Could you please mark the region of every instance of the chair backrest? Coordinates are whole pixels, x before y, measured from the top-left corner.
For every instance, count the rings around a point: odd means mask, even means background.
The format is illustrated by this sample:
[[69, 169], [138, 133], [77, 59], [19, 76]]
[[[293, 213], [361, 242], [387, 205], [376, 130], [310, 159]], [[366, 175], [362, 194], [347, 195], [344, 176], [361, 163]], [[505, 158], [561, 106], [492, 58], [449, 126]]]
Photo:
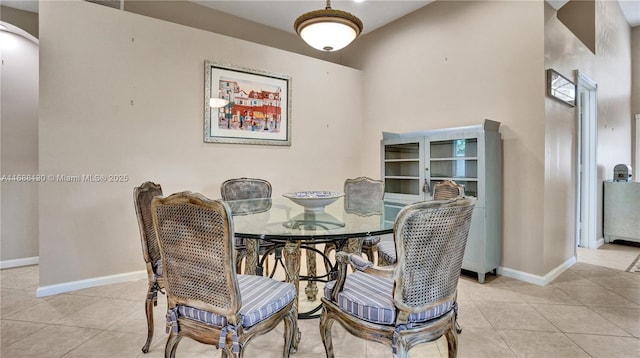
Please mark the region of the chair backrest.
[[157, 197], [152, 202], [152, 213], [161, 254], [169, 308], [179, 305], [184, 305], [218, 314], [226, 317], [230, 324], [238, 324], [240, 319], [238, 312], [242, 305], [236, 276], [235, 251], [233, 240], [233, 224], [229, 207], [221, 200], [211, 200], [198, 193], [182, 192], [165, 197]]
[[382, 200], [384, 195], [384, 182], [380, 180], [376, 180], [366, 177], [359, 177], [354, 179], [349, 178], [345, 180], [344, 185], [345, 198], [344, 201], [345, 211], [348, 213], [352, 213], [360, 215], [367, 215], [382, 214], [383, 210]]
[[228, 179], [221, 184], [221, 196], [224, 201], [232, 200], [255, 199], [262, 198], [270, 198], [272, 194], [272, 187], [270, 183], [263, 179], [241, 177], [241, 178]]
[[[408, 205], [399, 212], [394, 225], [394, 237], [397, 255], [397, 262], [394, 273], [395, 286], [394, 293], [394, 301], [397, 308], [406, 313], [425, 311], [449, 301], [454, 301], [472, 215], [476, 199], [463, 197], [456, 200], [446, 202], [440, 201], [425, 201]], [[407, 317], [399, 314], [397, 318]]]
[[446, 181], [439, 182], [434, 185], [433, 192], [433, 200], [447, 200], [462, 196], [464, 196], [464, 188], [461, 184], [457, 184], [453, 181], [449, 180], [444, 180]]
[[153, 223], [151, 208], [151, 204], [152, 200], [155, 196], [159, 196], [163, 195], [161, 185], [148, 181], [139, 186], [134, 188], [134, 203], [140, 232], [143, 255], [145, 263], [153, 265], [161, 258]]
[[[251, 199], [266, 199], [271, 198], [272, 192], [272, 186], [268, 181], [263, 179], [242, 177], [240, 178], [228, 179], [221, 184], [221, 196], [223, 200], [228, 201]], [[252, 214], [266, 211], [271, 208], [271, 200], [265, 200], [249, 203], [244, 203], [240, 202], [230, 205], [234, 215]]]

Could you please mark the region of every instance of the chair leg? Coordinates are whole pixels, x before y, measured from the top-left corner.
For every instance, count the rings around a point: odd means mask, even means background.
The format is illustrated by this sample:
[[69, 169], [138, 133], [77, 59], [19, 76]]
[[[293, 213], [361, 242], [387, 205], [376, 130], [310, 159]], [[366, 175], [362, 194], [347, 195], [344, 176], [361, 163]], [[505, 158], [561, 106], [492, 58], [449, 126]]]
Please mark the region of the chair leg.
[[334, 358], [331, 329], [335, 319], [327, 318], [327, 313], [325, 308], [323, 306], [323, 312], [320, 318], [320, 332], [322, 341], [325, 349], [325, 353], [327, 358]]
[[458, 342], [457, 335], [455, 327], [453, 327], [447, 331], [445, 335], [446, 337], [448, 348], [448, 357], [451, 358], [456, 358], [457, 356], [457, 350]]
[[[326, 243], [324, 249], [324, 256], [328, 258], [331, 251], [335, 251], [336, 247], [335, 244], [331, 243]], [[328, 262], [325, 260], [324, 259], [325, 271], [327, 273], [329, 273], [331, 269], [329, 262]]]
[[366, 253], [367, 258], [370, 262], [375, 263], [374, 252], [373, 247], [369, 246], [364, 246], [363, 244], [362, 251], [365, 255]]
[[227, 346], [225, 346], [221, 351], [221, 358], [232, 358], [230, 357], [237, 358], [242, 358], [244, 355], [244, 351], [242, 347], [239, 348], [239, 352], [237, 354], [233, 352], [233, 349]]
[[152, 340], [154, 331], [154, 326], [153, 307], [157, 305], [157, 296], [158, 288], [156, 282], [149, 282], [148, 291], [146, 300], [145, 305], [145, 311], [147, 320], [148, 332], [147, 338], [142, 350], [143, 353], [147, 353], [149, 350], [150, 344]]
[[247, 253], [243, 250], [238, 250], [236, 253], [236, 271], [237, 273], [241, 273], [242, 263], [243, 260], [246, 254]]
[[398, 336], [396, 339], [395, 346], [392, 347], [393, 353], [393, 357], [396, 358], [408, 358], [408, 352], [407, 343], [403, 336]]
[[167, 340], [167, 342], [165, 346], [165, 358], [175, 358], [175, 354], [177, 349], [177, 347], [182, 337], [172, 331], [171, 332]]
[[295, 335], [297, 332], [297, 322], [295, 309], [292, 309], [290, 313], [285, 317], [284, 322], [284, 339], [283, 358], [288, 358], [291, 353], [295, 353], [297, 350], [297, 342], [295, 342]]

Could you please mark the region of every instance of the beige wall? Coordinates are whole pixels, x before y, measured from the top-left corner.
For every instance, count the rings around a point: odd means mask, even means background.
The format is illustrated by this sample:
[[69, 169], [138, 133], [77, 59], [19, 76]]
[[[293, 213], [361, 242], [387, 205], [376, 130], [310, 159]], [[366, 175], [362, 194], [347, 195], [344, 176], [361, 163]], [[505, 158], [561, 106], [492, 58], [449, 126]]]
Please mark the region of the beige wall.
[[[596, 53], [594, 54], [558, 20], [554, 10], [547, 6], [545, 26], [545, 68], [553, 68], [575, 82], [574, 69], [581, 71], [598, 84], [598, 112], [597, 148], [598, 172], [597, 239], [602, 239], [602, 181], [612, 179], [614, 165], [620, 163], [630, 164], [631, 158], [631, 72], [630, 29], [617, 3], [606, 1], [596, 1]], [[546, 137], [545, 222], [553, 229], [545, 233], [545, 269], [552, 269], [557, 259], [574, 250], [575, 241], [569, 239], [575, 237], [575, 229], [571, 226], [575, 219], [575, 169], [577, 141], [575, 109], [547, 97], [545, 101], [546, 119]]]
[[[542, 236], [544, 173], [544, 123], [543, 2], [448, 2], [433, 3], [385, 27], [373, 32], [346, 49], [348, 64], [363, 70], [364, 96], [367, 104], [363, 109], [366, 121], [364, 149], [368, 152], [376, 152], [382, 131], [398, 132], [479, 124], [486, 118], [501, 122], [504, 164], [503, 267], [538, 275], [544, 275], [541, 240]], [[368, 170], [380, 171], [379, 158], [369, 155], [363, 159]]]
[[[11, 27], [14, 32], [4, 31], [1, 34], [9, 39], [3, 46], [1, 52], [2, 62], [0, 77], [1, 93], [0, 116], [1, 120], [0, 173], [7, 179], [0, 183], [1, 192], [0, 259], [4, 267], [16, 264], [30, 264], [37, 263], [38, 251], [38, 184], [34, 181], [40, 178], [28, 176], [38, 174], [38, 48], [37, 39], [18, 28]], [[14, 178], [13, 175], [28, 175]]]
[[[144, 269], [132, 198], [133, 187], [149, 179], [162, 184], [165, 193], [191, 189], [213, 198], [219, 197], [219, 185], [225, 179], [239, 176], [262, 177], [272, 182], [275, 196], [287, 191], [307, 189], [341, 190], [345, 178], [363, 175], [377, 176], [379, 172], [362, 170], [362, 96], [360, 71], [248, 42], [89, 3], [75, 2], [40, 2], [41, 49], [40, 118], [40, 173], [73, 175], [90, 174], [127, 174], [130, 179], [125, 183], [48, 183], [40, 185], [40, 285], [44, 286]], [[292, 75], [292, 147], [209, 144], [203, 141], [204, 63], [206, 59]]]
[[[545, 234], [542, 244], [545, 257], [545, 266], [547, 270], [553, 269], [553, 264], [557, 264], [558, 260], [575, 254], [575, 214], [575, 188], [577, 184], [575, 176], [575, 166], [577, 145], [576, 130], [576, 115], [575, 108], [546, 96], [545, 101], [545, 123], [546, 128], [545, 145], [548, 149], [545, 158], [545, 188], [544, 193], [545, 203], [544, 208]], [[565, 58], [569, 58], [572, 54], [579, 54], [583, 57], [593, 55], [590, 51], [558, 18], [554, 9], [545, 4], [545, 69], [551, 68], [575, 82], [574, 72], [578, 63], [567, 63], [563, 62]]]
[[[631, 33], [617, 2], [599, 1], [596, 3], [597, 19], [597, 33], [598, 39], [596, 56], [591, 62], [594, 72], [593, 78], [598, 84], [598, 154], [599, 180], [613, 180], [613, 167], [620, 163], [631, 164], [631, 135], [630, 131], [632, 119], [630, 98], [631, 92]], [[600, 195], [604, 186], [600, 185]], [[602, 218], [601, 211], [598, 218]]]

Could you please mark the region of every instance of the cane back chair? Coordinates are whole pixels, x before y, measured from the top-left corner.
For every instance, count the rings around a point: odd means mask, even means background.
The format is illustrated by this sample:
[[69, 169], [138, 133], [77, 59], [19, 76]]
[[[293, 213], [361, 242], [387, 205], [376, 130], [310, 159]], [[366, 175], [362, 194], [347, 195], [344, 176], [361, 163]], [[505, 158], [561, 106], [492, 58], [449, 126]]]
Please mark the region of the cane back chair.
[[[384, 182], [380, 180], [376, 180], [366, 177], [359, 177], [354, 179], [350, 178], [346, 179], [344, 183], [344, 188], [345, 196], [344, 200], [345, 212], [365, 216], [377, 214], [382, 214], [383, 208], [382, 202], [384, 194]], [[376, 246], [380, 241], [380, 236], [366, 236], [368, 237], [350, 239], [347, 246], [349, 249], [344, 251], [357, 250], [352, 253], [364, 253], [369, 261], [374, 262], [374, 254]], [[335, 244], [329, 243], [325, 245], [324, 253], [327, 257], [330, 252], [335, 250]], [[355, 243], [351, 241], [358, 241]]]
[[210, 200], [198, 193], [182, 192], [166, 197], [157, 197], [152, 202], [153, 219], [162, 258], [168, 305], [167, 326], [170, 330], [165, 349], [165, 357], [173, 358], [180, 340], [185, 336], [205, 344], [213, 345], [222, 350], [222, 357], [241, 357], [248, 342], [255, 337], [269, 332], [284, 320], [284, 342], [283, 357], [288, 357], [295, 349], [294, 334], [297, 330], [297, 311], [294, 305], [296, 291], [293, 285], [266, 277], [253, 275], [240, 275], [236, 273], [232, 215], [228, 205], [220, 200]]
[[[464, 196], [464, 187], [450, 180], [446, 180], [437, 183], [434, 185], [432, 199], [435, 200], [449, 200], [455, 198]], [[382, 241], [377, 244], [378, 258], [378, 265], [388, 265], [396, 263], [396, 253], [393, 241]]]
[[155, 232], [153, 226], [153, 222], [151, 212], [151, 201], [155, 196], [159, 196], [163, 195], [161, 186], [152, 182], [146, 182], [138, 187], [134, 187], [134, 205], [136, 212], [139, 228], [141, 240], [143, 257], [145, 262], [148, 276], [148, 289], [146, 299], [145, 308], [148, 330], [147, 339], [142, 349], [143, 353], [147, 353], [153, 337], [154, 329], [153, 307], [157, 305], [157, 292], [163, 293], [164, 284], [164, 280], [162, 276], [162, 265], [160, 253]]
[[[457, 339], [456, 320], [457, 312], [456, 291], [473, 210], [475, 203], [475, 198], [460, 198], [450, 201], [428, 201], [411, 204], [401, 210], [394, 223], [394, 238], [396, 249], [399, 254], [397, 264], [393, 266], [377, 267], [357, 255], [341, 252], [336, 255], [340, 266], [337, 280], [327, 283], [322, 301], [323, 310], [320, 322], [320, 331], [327, 357], [334, 357], [331, 330], [332, 325], [336, 320], [349, 332], [357, 337], [382, 343], [391, 347], [394, 357], [407, 357], [410, 349], [415, 345], [434, 341], [445, 335], [448, 343], [449, 357], [457, 357]], [[359, 270], [347, 275], [347, 262]]]
[[461, 196], [465, 195], [463, 185], [458, 184], [451, 180], [446, 180], [434, 184], [433, 193], [433, 200], [447, 200]]
[[[268, 181], [263, 179], [242, 177], [238, 178], [228, 179], [221, 184], [221, 196], [224, 201], [254, 199], [262, 199], [271, 198], [272, 192], [272, 186]], [[246, 257], [247, 251], [246, 239], [235, 237], [235, 244], [237, 255], [236, 263], [237, 267], [237, 272], [241, 272], [242, 260]], [[233, 215], [254, 213], [269, 210], [268, 206], [263, 208], [240, 204], [232, 206]], [[258, 251], [263, 254], [272, 248], [276, 253], [276, 266], [281, 256], [281, 252], [274, 248], [274, 244], [260, 239], [258, 246]], [[269, 205], [270, 201], [259, 202], [258, 205]], [[248, 272], [245, 266], [245, 273], [255, 274], [253, 272]]]

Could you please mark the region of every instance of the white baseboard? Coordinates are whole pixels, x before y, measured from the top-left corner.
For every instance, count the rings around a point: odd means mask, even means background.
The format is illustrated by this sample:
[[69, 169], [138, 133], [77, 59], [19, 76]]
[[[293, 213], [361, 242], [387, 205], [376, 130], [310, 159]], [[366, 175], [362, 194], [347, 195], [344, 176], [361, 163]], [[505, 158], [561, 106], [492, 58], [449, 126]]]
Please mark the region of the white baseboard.
[[22, 258], [18, 259], [6, 260], [0, 261], [0, 269], [11, 268], [26, 266], [36, 265], [39, 264], [39, 257], [37, 256], [35, 257]]
[[535, 275], [528, 273], [503, 267], [499, 267], [497, 270], [498, 274], [511, 278], [540, 286], [544, 286], [550, 283], [574, 264], [575, 264], [577, 260], [575, 256], [573, 256], [566, 261], [555, 268], [543, 276]]
[[88, 288], [112, 284], [138, 280], [147, 278], [147, 270], [142, 270], [133, 272], [99, 277], [88, 279], [38, 287], [36, 293], [36, 297], [41, 297]]

